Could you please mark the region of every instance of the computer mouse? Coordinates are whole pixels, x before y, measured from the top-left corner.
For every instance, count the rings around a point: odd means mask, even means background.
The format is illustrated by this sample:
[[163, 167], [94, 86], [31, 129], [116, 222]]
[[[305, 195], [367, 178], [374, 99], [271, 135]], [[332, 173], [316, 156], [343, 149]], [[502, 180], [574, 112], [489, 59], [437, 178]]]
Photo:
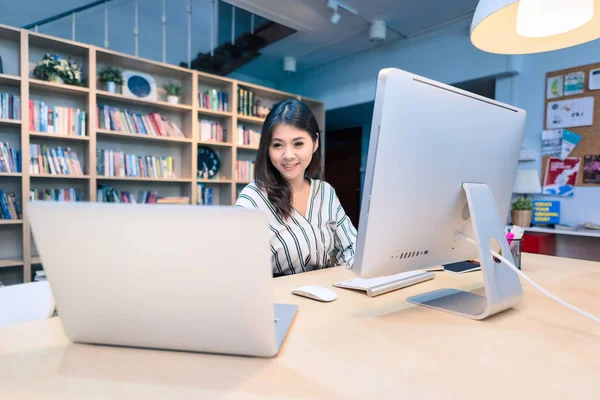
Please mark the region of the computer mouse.
[[337, 298], [337, 294], [332, 290], [328, 288], [323, 287], [314, 285], [306, 285], [308, 286], [303, 286], [292, 289], [292, 293], [301, 296], [324, 302], [331, 302]]

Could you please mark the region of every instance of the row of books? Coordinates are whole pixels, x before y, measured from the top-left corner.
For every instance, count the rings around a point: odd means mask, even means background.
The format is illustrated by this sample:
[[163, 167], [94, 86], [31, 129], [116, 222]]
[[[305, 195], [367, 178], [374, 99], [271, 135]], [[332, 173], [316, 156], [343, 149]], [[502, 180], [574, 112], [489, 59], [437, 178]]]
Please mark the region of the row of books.
[[237, 160], [236, 163], [236, 171], [237, 175], [236, 179], [240, 182], [251, 182], [254, 178], [254, 161]]
[[141, 134], [141, 135], [171, 137], [185, 137], [179, 126], [175, 123], [166, 119], [156, 112], [147, 114], [143, 114], [124, 109], [106, 105], [98, 105], [98, 128], [124, 133]]
[[60, 147], [51, 148], [44, 145], [36, 144], [30, 144], [30, 153], [29, 172], [32, 174], [70, 175], [71, 176], [83, 176], [84, 174], [79, 158], [76, 152], [67, 147]]
[[29, 130], [34, 131], [72, 136], [86, 136], [86, 111], [78, 108], [72, 108], [60, 106], [51, 106], [42, 101], [29, 99]]
[[22, 219], [21, 208], [17, 199], [17, 195], [13, 192], [9, 192], [5, 193], [0, 189], [0, 220], [18, 220]]
[[21, 154], [20, 150], [16, 150], [11, 147], [8, 142], [0, 143], [0, 173], [21, 173]]
[[199, 139], [202, 141], [209, 141], [224, 142], [226, 135], [226, 128], [224, 128], [222, 124], [217, 121], [212, 120], [200, 119], [199, 122]]
[[21, 120], [21, 100], [19, 95], [15, 95], [10, 93], [0, 93], [0, 119], [4, 119]]
[[213, 203], [213, 188], [211, 187], [207, 187], [204, 183], [200, 183], [197, 185], [197, 189], [198, 205], [212, 205]]
[[216, 89], [211, 89], [198, 94], [200, 107], [207, 109], [218, 111], [228, 112], [228, 93], [224, 91], [219, 91]]
[[261, 132], [257, 130], [248, 127], [244, 125], [238, 125], [237, 134], [237, 144], [244, 145], [259, 147], [258, 146], [260, 142]]
[[30, 190], [30, 201], [57, 201], [74, 202], [83, 200], [83, 194], [81, 190], [73, 188], [68, 188], [66, 189], [63, 188], [59, 189], [34, 189]]
[[254, 116], [264, 118], [270, 112], [270, 108], [262, 104], [260, 99], [257, 99], [254, 91], [242, 88], [238, 88], [238, 108], [237, 113], [248, 116]]
[[44, 270], [37, 270], [35, 271], [34, 282], [38, 282], [47, 281], [47, 278]]
[[137, 197], [128, 191], [120, 191], [108, 185], [100, 185], [97, 190], [97, 202], [114, 203], [149, 204], [189, 204], [189, 197], [163, 197], [158, 195], [158, 192], [152, 191], [140, 191]]
[[174, 170], [174, 161], [173, 157], [161, 157], [148, 155], [142, 156], [106, 149], [97, 149], [97, 174], [102, 176], [117, 177], [132, 177], [155, 178], [176, 178]]

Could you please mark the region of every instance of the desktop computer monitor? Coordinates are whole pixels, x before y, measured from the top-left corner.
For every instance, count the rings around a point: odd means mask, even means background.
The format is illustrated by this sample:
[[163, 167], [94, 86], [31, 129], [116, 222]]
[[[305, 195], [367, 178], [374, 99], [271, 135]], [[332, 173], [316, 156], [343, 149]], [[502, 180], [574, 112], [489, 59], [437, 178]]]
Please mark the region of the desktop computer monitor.
[[[408, 301], [478, 319], [513, 306], [520, 300], [522, 292], [517, 275], [506, 266], [497, 264], [489, 253], [489, 249], [496, 250], [494, 238], [504, 255], [512, 260], [504, 232], [519, 155], [524, 136], [526, 111], [394, 68], [380, 70], [377, 84], [354, 267], [361, 278], [369, 278], [478, 258], [483, 269], [486, 297], [451, 289], [429, 293]], [[476, 246], [460, 238], [459, 231], [476, 240]]]

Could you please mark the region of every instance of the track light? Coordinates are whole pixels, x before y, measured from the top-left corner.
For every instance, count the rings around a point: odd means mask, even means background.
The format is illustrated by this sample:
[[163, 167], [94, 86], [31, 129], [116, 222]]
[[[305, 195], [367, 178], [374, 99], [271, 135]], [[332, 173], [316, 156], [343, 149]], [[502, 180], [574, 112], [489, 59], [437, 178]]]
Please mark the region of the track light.
[[339, 13], [338, 8], [339, 5], [337, 1], [333, 0], [329, 0], [327, 4], [327, 8], [331, 8], [333, 10], [333, 14], [331, 18], [331, 22], [334, 24], [338, 23], [341, 17]]
[[339, 21], [341, 17], [341, 16], [338, 12], [337, 8], [336, 8], [331, 18], [331, 22], [334, 24], [337, 24]]

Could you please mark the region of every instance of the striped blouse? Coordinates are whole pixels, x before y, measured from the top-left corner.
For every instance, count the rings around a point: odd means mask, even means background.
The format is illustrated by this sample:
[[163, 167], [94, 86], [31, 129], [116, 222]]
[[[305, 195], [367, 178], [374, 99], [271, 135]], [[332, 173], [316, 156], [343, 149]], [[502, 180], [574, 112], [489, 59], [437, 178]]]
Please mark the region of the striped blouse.
[[264, 211], [268, 214], [270, 231], [269, 236], [272, 255], [272, 266], [274, 276], [279, 276], [299, 273], [328, 267], [330, 263], [330, 255], [334, 257], [336, 265], [353, 266], [357, 232], [350, 219], [346, 214], [332, 186], [326, 182], [312, 179], [306, 212], [306, 217], [293, 208], [292, 214], [287, 220], [283, 220], [276, 214], [275, 209], [267, 197], [266, 193], [258, 188], [254, 182], [247, 185], [240, 194], [236, 203], [236, 207], [259, 209]]

